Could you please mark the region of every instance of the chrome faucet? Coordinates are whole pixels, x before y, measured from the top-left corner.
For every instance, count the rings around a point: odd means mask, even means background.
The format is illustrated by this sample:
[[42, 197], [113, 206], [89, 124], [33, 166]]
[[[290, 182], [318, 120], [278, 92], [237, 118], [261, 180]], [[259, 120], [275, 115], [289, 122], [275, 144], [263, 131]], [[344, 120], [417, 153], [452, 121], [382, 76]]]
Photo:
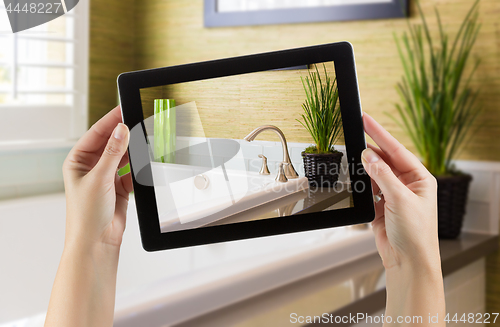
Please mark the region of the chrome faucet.
[[261, 168], [259, 172], [259, 174], [264, 175], [270, 175], [270, 172], [267, 165], [267, 157], [261, 154], [259, 154], [258, 157], [263, 159]]
[[282, 183], [286, 183], [288, 180], [288, 178], [286, 176], [285, 169], [283, 168], [289, 165], [288, 163], [281, 162], [280, 164], [279, 162], [278, 174], [275, 180]]
[[264, 125], [255, 129], [246, 136], [245, 135], [244, 140], [250, 142], [254, 140], [257, 136], [257, 135], [266, 130], [271, 130], [278, 134], [280, 138], [282, 144], [283, 152], [283, 163], [285, 163], [284, 167], [285, 173], [286, 178], [290, 179], [294, 179], [299, 177], [293, 166], [289, 156], [287, 144], [285, 137], [282, 131], [278, 127], [271, 125]]

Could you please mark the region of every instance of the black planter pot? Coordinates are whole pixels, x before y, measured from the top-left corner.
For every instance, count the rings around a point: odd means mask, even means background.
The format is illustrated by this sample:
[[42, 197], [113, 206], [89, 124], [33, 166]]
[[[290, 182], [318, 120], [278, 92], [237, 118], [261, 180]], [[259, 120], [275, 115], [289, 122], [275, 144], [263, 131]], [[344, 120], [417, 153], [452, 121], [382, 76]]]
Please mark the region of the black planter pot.
[[338, 180], [341, 167], [341, 162], [343, 154], [342, 152], [329, 153], [325, 154], [314, 154], [302, 152], [302, 156], [303, 158], [305, 175], [308, 179], [311, 185], [325, 187], [333, 187]]
[[465, 213], [469, 186], [473, 176], [466, 174], [458, 174], [451, 176], [440, 176], [436, 177], [438, 185], [438, 230], [439, 238], [446, 239], [453, 239], [458, 237], [461, 231], [463, 220]]

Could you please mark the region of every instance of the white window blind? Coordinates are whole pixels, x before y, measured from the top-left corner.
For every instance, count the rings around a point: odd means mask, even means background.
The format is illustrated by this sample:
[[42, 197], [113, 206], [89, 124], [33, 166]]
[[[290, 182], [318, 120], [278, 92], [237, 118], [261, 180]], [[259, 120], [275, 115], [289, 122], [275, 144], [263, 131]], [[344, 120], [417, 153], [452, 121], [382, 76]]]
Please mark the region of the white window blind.
[[2, 144], [16, 142], [34, 142], [77, 139], [85, 130], [87, 122], [88, 39], [88, 1], [81, 1], [72, 11], [42, 25], [17, 33], [12, 33], [5, 7], [0, 7], [0, 150]]

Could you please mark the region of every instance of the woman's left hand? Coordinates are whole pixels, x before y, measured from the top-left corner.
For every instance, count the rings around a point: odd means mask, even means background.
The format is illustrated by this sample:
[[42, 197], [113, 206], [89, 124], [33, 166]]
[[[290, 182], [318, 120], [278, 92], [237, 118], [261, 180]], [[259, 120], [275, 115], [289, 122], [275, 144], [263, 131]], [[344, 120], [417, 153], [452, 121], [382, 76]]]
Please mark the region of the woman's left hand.
[[116, 107], [88, 130], [69, 153], [63, 165], [67, 209], [66, 218], [66, 236], [64, 249], [53, 287], [45, 323], [45, 327], [64, 326], [112, 326], [118, 262], [122, 238], [125, 227], [129, 193], [133, 190], [130, 173], [119, 178], [117, 170], [128, 163], [127, 149], [129, 138], [129, 130], [121, 121], [120, 107]]
[[132, 182], [130, 174], [119, 177], [116, 171], [128, 163], [127, 149], [129, 138], [129, 131], [126, 125], [121, 123], [122, 119], [119, 105], [91, 127], [72, 149], [64, 162], [63, 170], [66, 194], [67, 210], [66, 242], [82, 242], [91, 244], [100, 243], [120, 247], [125, 226], [129, 194], [132, 190]]

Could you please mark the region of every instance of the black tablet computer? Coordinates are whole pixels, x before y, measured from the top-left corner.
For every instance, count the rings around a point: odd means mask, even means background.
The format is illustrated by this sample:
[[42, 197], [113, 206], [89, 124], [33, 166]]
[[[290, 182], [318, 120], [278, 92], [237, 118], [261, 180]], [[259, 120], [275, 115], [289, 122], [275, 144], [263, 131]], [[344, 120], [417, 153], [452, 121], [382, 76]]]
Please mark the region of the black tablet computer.
[[124, 73], [117, 77], [123, 120], [130, 130], [129, 155], [142, 242], [145, 250], [152, 251], [364, 223], [374, 219], [374, 209], [371, 182], [361, 163], [361, 152], [366, 148], [353, 50], [348, 42], [335, 43], [183, 65]]

